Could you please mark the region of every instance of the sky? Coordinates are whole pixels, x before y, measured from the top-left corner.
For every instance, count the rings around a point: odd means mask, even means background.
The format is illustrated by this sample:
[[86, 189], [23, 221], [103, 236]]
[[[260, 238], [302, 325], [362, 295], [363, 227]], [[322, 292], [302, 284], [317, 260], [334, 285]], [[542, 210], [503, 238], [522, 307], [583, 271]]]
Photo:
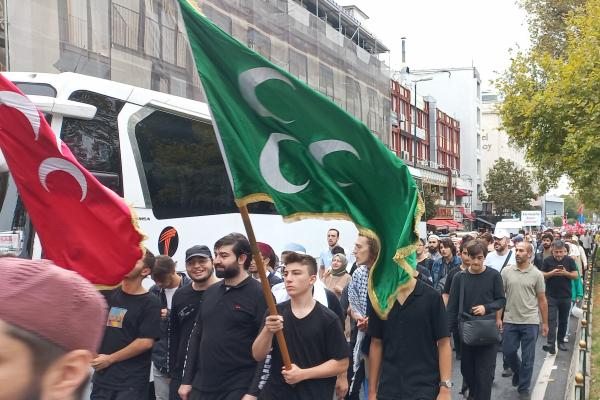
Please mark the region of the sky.
[[513, 0], [419, 0], [415, 1], [395, 0], [336, 0], [341, 5], [355, 5], [370, 17], [365, 24], [366, 28], [382, 41], [391, 51], [389, 56], [384, 56], [385, 61], [396, 71], [401, 68], [401, 37], [406, 37], [406, 64], [413, 69], [421, 69], [475, 66], [481, 74], [483, 90], [492, 88], [490, 80], [497, 77], [496, 71], [502, 71], [510, 65], [509, 49], [526, 48], [530, 45], [525, 12], [518, 7]]

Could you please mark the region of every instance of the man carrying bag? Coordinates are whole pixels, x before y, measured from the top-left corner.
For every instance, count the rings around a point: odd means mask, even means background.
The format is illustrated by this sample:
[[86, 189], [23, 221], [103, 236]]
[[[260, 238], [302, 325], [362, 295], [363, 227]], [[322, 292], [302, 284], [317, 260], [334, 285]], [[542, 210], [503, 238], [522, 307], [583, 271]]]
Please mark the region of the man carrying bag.
[[491, 400], [491, 388], [498, 343], [500, 342], [500, 331], [502, 327], [502, 320], [496, 317], [496, 312], [504, 307], [506, 301], [500, 273], [494, 269], [485, 267], [484, 262], [487, 252], [487, 246], [479, 241], [475, 241], [467, 247], [470, 260], [469, 268], [456, 276], [452, 283], [448, 305], [448, 316], [451, 329], [457, 327], [463, 344], [461, 362], [461, 371], [469, 390], [469, 396], [479, 400]]

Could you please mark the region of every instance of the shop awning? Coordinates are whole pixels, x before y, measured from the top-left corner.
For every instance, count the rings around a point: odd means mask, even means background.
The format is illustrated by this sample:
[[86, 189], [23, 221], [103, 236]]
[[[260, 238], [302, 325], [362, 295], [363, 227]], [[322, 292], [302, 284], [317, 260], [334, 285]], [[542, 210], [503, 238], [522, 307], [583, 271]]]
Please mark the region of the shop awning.
[[469, 193], [467, 191], [457, 188], [455, 190], [455, 196], [458, 197], [465, 197], [469, 195]]
[[434, 227], [440, 230], [444, 229], [453, 230], [459, 230], [464, 229], [464, 226], [459, 222], [449, 219], [431, 219], [426, 222], [426, 224]]
[[474, 221], [475, 219], [474, 215], [471, 213], [464, 211], [464, 207], [461, 211], [461, 213], [463, 216], [464, 217], [471, 221]]
[[482, 218], [478, 217], [475, 219], [491, 226], [492, 227], [496, 226], [495, 225], [495, 224]]

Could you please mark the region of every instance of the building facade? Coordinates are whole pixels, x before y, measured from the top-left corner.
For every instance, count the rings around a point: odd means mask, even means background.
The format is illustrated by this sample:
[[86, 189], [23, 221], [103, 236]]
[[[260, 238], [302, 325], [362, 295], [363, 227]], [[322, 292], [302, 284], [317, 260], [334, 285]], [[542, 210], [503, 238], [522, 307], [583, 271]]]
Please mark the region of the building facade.
[[438, 210], [435, 217], [427, 221], [429, 230], [454, 230], [470, 228], [472, 218], [471, 211], [471, 191], [469, 186], [460, 176], [461, 123], [438, 108], [435, 99], [430, 96], [413, 98], [411, 89], [392, 79], [391, 86], [392, 116], [392, 149], [398, 157], [408, 164], [412, 174], [423, 190], [437, 197]]
[[[4, 12], [0, 43], [0, 51], [5, 69], [15, 71], [50, 72], [75, 72], [121, 82], [197, 100], [203, 98], [176, 0], [3, 0], [0, 12]], [[228, 33], [332, 99], [341, 107], [361, 120], [389, 147], [390, 141], [390, 122], [389, 67], [378, 57], [389, 50], [361, 25], [365, 14], [354, 6], [346, 9], [329, 0], [202, 0], [197, 2], [207, 17]]]
[[500, 157], [508, 159], [514, 162], [517, 167], [528, 170], [530, 167], [525, 160], [525, 151], [510, 144], [508, 136], [501, 126], [501, 121], [498, 108], [501, 103], [501, 100], [498, 93], [490, 92], [482, 92], [481, 143], [481, 177], [484, 182], [489, 171]]
[[[451, 68], [424, 70], [411, 70], [409, 75], [404, 79], [418, 81], [418, 92], [435, 98], [438, 106], [442, 108], [451, 117], [460, 122], [459, 169], [463, 185], [467, 185], [471, 194], [471, 210], [481, 210], [482, 205], [479, 199], [479, 194], [482, 189], [481, 152], [481, 81], [479, 73], [475, 67], [466, 68]], [[424, 76], [428, 79], [418, 79]]]

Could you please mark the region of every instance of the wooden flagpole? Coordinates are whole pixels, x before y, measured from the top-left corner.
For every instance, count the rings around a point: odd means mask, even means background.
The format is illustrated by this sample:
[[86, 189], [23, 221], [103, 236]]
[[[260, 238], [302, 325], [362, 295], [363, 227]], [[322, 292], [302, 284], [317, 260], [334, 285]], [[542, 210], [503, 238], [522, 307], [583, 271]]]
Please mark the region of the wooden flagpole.
[[[264, 295], [269, 311], [269, 315], [278, 315], [275, 303], [268, 280], [265, 267], [259, 254], [259, 250], [257, 245], [255, 236], [246, 205], [239, 207], [239, 208], [251, 248], [252, 254], [257, 267]], [[283, 331], [280, 331], [275, 334], [285, 368], [286, 369], [291, 369], [291, 361], [288, 350]]]

